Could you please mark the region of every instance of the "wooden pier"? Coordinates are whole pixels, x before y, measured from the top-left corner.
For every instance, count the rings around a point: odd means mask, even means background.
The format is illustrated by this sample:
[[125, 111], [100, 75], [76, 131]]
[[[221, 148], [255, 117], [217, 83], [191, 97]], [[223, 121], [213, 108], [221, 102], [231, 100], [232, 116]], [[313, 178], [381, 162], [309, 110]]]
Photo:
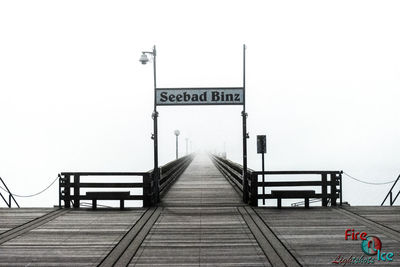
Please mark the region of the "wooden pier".
[[360, 240], [345, 240], [345, 229], [352, 229], [378, 237], [382, 242], [382, 252], [393, 253], [392, 261], [374, 260], [377, 265], [400, 266], [400, 207], [323, 207], [271, 208], [253, 207], [243, 203], [241, 194], [233, 182], [223, 176], [220, 171], [207, 156], [199, 155], [161, 196], [161, 202], [155, 206], [144, 208], [126, 208], [125, 210], [100, 208], [96, 210], [86, 208], [42, 209], [38, 208], [26, 209], [0, 209], [0, 266], [291, 266], [338, 266], [333, 263], [340, 255], [344, 258], [355, 257], [370, 257], [363, 253]]

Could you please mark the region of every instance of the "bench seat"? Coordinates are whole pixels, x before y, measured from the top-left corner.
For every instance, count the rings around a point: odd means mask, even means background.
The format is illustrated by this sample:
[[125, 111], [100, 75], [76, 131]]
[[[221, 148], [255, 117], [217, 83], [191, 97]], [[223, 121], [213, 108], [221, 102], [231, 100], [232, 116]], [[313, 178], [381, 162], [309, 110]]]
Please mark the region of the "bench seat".
[[271, 197], [277, 199], [277, 204], [278, 208], [281, 208], [281, 200], [286, 198], [304, 198], [305, 200], [305, 208], [309, 208], [309, 199], [315, 197], [316, 195], [314, 190], [274, 190], [272, 191], [271, 192]]
[[129, 199], [130, 195], [130, 191], [114, 192], [107, 191], [105, 192], [88, 192], [87, 191], [86, 196], [92, 200], [92, 208], [95, 209], [97, 208], [97, 200], [120, 200], [120, 209], [124, 209], [124, 200]]

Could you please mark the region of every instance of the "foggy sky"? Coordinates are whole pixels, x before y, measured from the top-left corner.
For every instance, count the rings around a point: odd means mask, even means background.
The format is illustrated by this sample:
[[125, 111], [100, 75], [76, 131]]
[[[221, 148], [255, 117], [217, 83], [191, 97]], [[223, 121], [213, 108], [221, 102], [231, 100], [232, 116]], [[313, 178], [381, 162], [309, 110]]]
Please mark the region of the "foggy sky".
[[[138, 60], [142, 51], [148, 51], [157, 46], [157, 83], [159, 87], [173, 87], [242, 86], [242, 45], [247, 44], [246, 80], [249, 141], [248, 145], [249, 167], [260, 169], [260, 156], [256, 154], [256, 134], [266, 134], [268, 139], [267, 170], [343, 170], [356, 177], [370, 182], [391, 181], [400, 174], [400, 125], [399, 121], [400, 79], [399, 1], [117, 1], [1, 1], [0, 9], [0, 175], [15, 194], [31, 194], [43, 189], [62, 171], [146, 171], [152, 168], [152, 148], [153, 74], [151, 64], [143, 66]], [[181, 131], [180, 154], [185, 152], [184, 138], [189, 138], [194, 150], [223, 151], [225, 145], [228, 158], [241, 163], [241, 106], [159, 107], [159, 152], [161, 165], [175, 158], [175, 128]], [[344, 177], [344, 200], [354, 204], [380, 204], [390, 186], [363, 185]], [[18, 199], [22, 206], [51, 206], [58, 203], [58, 190], [55, 185], [46, 193], [31, 199]]]

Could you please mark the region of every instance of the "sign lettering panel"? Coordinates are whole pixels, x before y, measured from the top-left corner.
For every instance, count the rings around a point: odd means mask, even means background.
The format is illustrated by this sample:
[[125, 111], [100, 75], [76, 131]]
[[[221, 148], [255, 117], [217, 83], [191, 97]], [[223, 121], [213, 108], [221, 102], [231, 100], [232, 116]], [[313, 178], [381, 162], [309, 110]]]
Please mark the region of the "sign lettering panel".
[[236, 88], [231, 88], [156, 88], [156, 105], [242, 105], [244, 101], [243, 96], [243, 88]]

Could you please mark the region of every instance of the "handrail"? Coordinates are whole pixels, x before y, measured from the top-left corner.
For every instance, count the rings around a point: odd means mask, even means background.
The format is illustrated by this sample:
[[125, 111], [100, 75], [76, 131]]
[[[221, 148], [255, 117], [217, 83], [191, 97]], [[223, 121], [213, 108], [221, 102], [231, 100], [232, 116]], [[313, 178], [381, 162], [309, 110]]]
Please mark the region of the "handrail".
[[189, 165], [192, 161], [195, 155], [191, 154], [190, 154], [168, 163], [160, 167], [160, 187], [159, 185], [160, 191], [160, 195], [164, 195], [167, 191], [168, 189], [173, 183], [183, 172]]
[[2, 198], [8, 207], [9, 208], [11, 208], [12, 204], [12, 200], [13, 200], [15, 204], [16, 204], [19, 209], [20, 207], [18, 203], [15, 199], [13, 195], [10, 191], [9, 189], [1, 177], [0, 176], [0, 180], [5, 188], [6, 192], [7, 191], [9, 195], [8, 199], [9, 197], [8, 203], [7, 201], [4, 196], [3, 196], [1, 192], [0, 193], [1, 198]]
[[[151, 174], [150, 172], [146, 173], [142, 172], [63, 172], [59, 174], [59, 205], [61, 208], [61, 201], [64, 201], [64, 208], [70, 208], [72, 203], [74, 208], [80, 208], [80, 200], [86, 200], [90, 199], [89, 197], [80, 193], [82, 188], [140, 188], [147, 187], [143, 184], [149, 183], [151, 179], [149, 178]], [[141, 176], [143, 179], [143, 181], [138, 183], [132, 182], [81, 182], [81, 176]], [[136, 200], [143, 200], [145, 206], [152, 204], [145, 202], [148, 201], [145, 197], [145, 191], [144, 189], [143, 196], [139, 195], [132, 195], [127, 199]], [[73, 192], [70, 190], [73, 189]], [[71, 177], [73, 180], [72, 182]]]
[[[270, 187], [313, 186], [321, 186], [321, 193], [316, 194], [317, 197], [321, 199], [323, 206], [327, 206], [330, 202], [332, 206], [336, 206], [336, 200], [340, 199], [340, 205], [342, 205], [342, 171], [315, 171], [311, 170], [303, 171], [256, 171], [249, 169], [247, 173], [248, 181], [247, 190], [243, 192], [243, 169], [241, 165], [215, 155], [210, 155], [213, 161], [222, 174], [235, 184], [243, 193], [243, 198], [245, 203], [249, 202], [250, 205], [258, 206], [258, 200], [263, 199], [276, 198], [270, 194], [258, 194], [258, 187]], [[321, 180], [305, 181], [268, 181], [260, 182], [258, 179], [258, 175], [321, 175]], [[328, 193], [328, 188], [330, 187], [330, 193]], [[330, 180], [327, 179], [329, 175]]]
[[383, 206], [387, 198], [390, 196], [389, 202], [390, 200], [390, 206], [393, 206], [394, 202], [395, 202], [400, 194], [400, 189], [399, 191], [393, 200], [393, 192], [392, 192], [395, 186], [399, 180], [400, 179], [400, 175], [399, 175], [392, 186], [385, 198], [381, 204], [381, 206]]
[[[187, 155], [164, 165], [159, 168], [160, 178], [158, 187], [156, 187], [154, 173], [153, 169], [147, 172], [61, 172], [59, 175], [59, 206], [62, 207], [62, 200], [64, 203], [64, 208], [71, 208], [71, 203], [74, 208], [80, 208], [80, 200], [86, 200], [90, 198], [86, 195], [80, 195], [80, 188], [143, 188], [143, 195], [130, 195], [125, 199], [136, 200], [143, 200], [143, 206], [146, 207], [155, 205], [159, 200], [160, 193], [165, 193], [169, 187], [183, 172], [193, 159], [193, 155]], [[143, 180], [140, 182], [81, 182], [81, 176], [141, 176]], [[157, 188], [158, 188], [160, 192], [156, 192]]]

